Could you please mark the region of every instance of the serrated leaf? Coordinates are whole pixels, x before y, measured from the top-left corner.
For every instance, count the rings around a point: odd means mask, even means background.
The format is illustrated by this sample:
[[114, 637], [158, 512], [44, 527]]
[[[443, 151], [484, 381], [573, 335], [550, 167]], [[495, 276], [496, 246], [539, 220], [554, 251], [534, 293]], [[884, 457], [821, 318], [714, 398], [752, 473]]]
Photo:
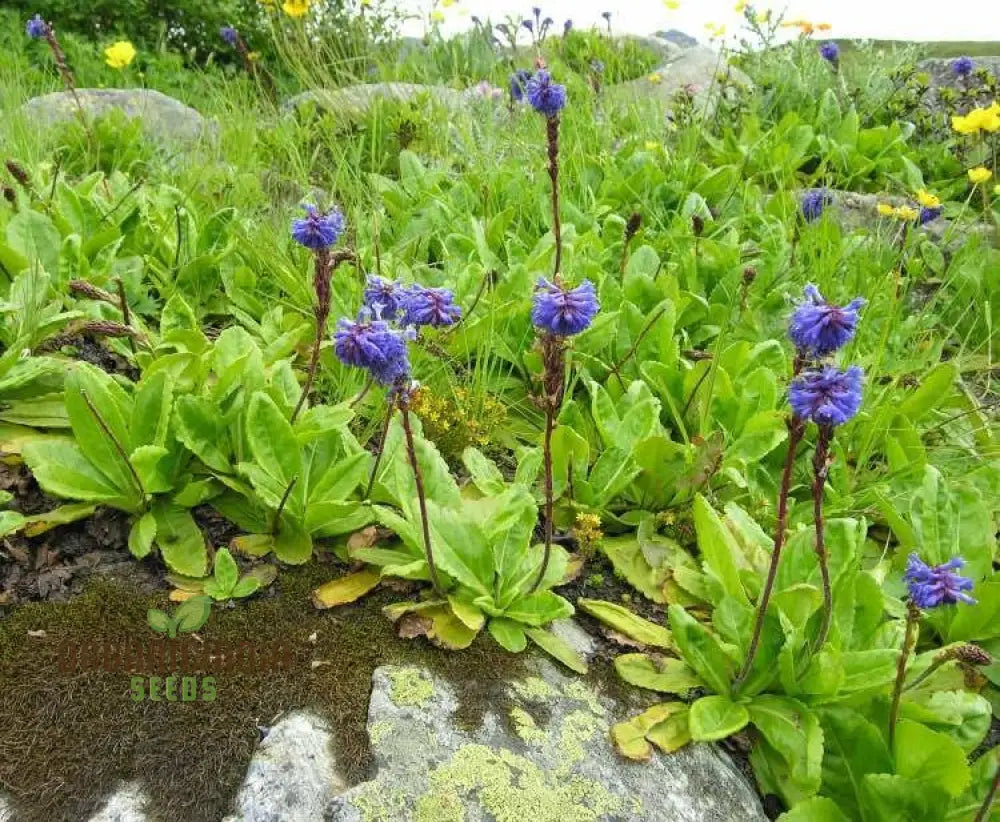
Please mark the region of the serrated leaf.
[[128, 539], [128, 545], [132, 554], [140, 559], [148, 555], [151, 551], [156, 534], [156, 520], [152, 513], [147, 512], [133, 522]]
[[511, 620], [498, 617], [489, 620], [487, 627], [490, 634], [501, 647], [513, 653], [520, 653], [527, 647], [527, 637], [523, 626]]
[[597, 600], [581, 598], [576, 603], [584, 611], [614, 630], [644, 645], [673, 650], [674, 644], [669, 630], [638, 616], [619, 604]]

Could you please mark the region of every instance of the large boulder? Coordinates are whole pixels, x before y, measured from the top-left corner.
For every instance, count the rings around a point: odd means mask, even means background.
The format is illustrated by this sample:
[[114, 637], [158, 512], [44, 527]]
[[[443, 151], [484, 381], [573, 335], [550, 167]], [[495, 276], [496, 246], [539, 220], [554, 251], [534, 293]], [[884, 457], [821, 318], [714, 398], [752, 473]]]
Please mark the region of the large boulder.
[[964, 80], [957, 75], [952, 67], [955, 58], [929, 58], [922, 61], [917, 65], [917, 72], [928, 75], [931, 88], [949, 87], [960, 89], [966, 86], [977, 87], [980, 83], [980, 79], [977, 75], [977, 71], [984, 70], [993, 76], [995, 80], [1000, 81], [1000, 56], [984, 56], [973, 58], [974, 69], [968, 80]]
[[721, 53], [702, 46], [682, 49], [672, 58], [645, 77], [608, 88], [608, 93], [626, 100], [644, 100], [662, 103], [669, 109], [673, 109], [680, 99], [686, 98], [691, 101], [697, 111], [710, 114], [721, 93], [730, 96], [735, 92], [752, 89], [752, 81], [739, 69], [731, 65]]
[[218, 127], [194, 109], [167, 95], [151, 89], [85, 89], [77, 89], [75, 94], [69, 91], [55, 92], [30, 99], [21, 106], [25, 117], [35, 125], [43, 127], [65, 122], [78, 118], [80, 106], [89, 120], [113, 111], [120, 111], [128, 117], [141, 119], [144, 133], [158, 141], [179, 144], [192, 144], [204, 138], [214, 138]]
[[634, 710], [608, 699], [590, 682], [565, 674], [548, 660], [537, 660], [534, 674], [512, 683], [492, 699], [478, 728], [465, 726], [457, 717], [458, 701], [450, 686], [422, 668], [385, 666], [375, 670], [367, 725], [377, 768], [374, 778], [331, 800], [324, 822], [367, 822], [372, 819], [399, 822], [496, 822], [503, 819], [542, 822], [715, 822], [726, 820], [762, 822], [766, 819], [754, 791], [728, 758], [713, 745], [690, 745], [670, 756], [658, 756], [644, 766], [624, 760], [613, 750], [609, 737], [610, 726]]

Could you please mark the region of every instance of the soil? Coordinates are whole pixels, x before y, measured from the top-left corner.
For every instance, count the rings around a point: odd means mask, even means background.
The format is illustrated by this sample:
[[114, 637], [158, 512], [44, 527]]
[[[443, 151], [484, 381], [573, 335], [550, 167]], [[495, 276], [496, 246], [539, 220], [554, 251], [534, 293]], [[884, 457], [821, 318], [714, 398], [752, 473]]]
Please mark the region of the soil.
[[108, 349], [99, 337], [85, 332], [61, 336], [55, 341], [61, 349], [71, 348], [74, 359], [91, 364], [112, 375], [117, 374], [125, 376], [134, 381], [138, 381], [140, 377], [140, 372], [128, 359]]

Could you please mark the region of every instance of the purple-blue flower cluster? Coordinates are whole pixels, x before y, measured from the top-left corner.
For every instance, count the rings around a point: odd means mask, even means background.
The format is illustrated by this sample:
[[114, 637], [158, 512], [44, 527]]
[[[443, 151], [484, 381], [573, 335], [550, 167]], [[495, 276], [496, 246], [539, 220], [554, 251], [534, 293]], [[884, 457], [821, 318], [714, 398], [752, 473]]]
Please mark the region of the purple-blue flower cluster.
[[942, 207], [927, 207], [925, 206], [920, 209], [918, 220], [920, 226], [925, 225], [941, 216], [942, 212]]
[[26, 24], [25, 29], [27, 36], [34, 39], [45, 37], [49, 34], [50, 29], [48, 24], [42, 18], [39, 14], [37, 14], [28, 20]]
[[967, 593], [973, 589], [973, 580], [956, 573], [966, 562], [960, 557], [956, 557], [941, 565], [929, 566], [915, 553], [910, 553], [904, 577], [913, 603], [923, 609], [930, 609], [943, 605], [953, 605], [958, 603], [975, 604], [976, 600]]
[[530, 71], [522, 69], [514, 72], [510, 77], [510, 89], [511, 99], [515, 102], [520, 102], [524, 99], [529, 81], [532, 75]]
[[453, 325], [461, 316], [461, 308], [454, 303], [454, 295], [449, 289], [424, 287], [418, 284], [408, 286], [376, 276], [369, 276], [363, 294], [364, 305], [379, 319], [398, 323], [403, 326], [426, 326], [439, 327]]
[[231, 46], [236, 47], [238, 40], [238, 31], [232, 26], [228, 25], [220, 28], [219, 32], [221, 39]]
[[822, 58], [828, 62], [835, 65], [838, 63], [840, 55], [840, 50], [837, 43], [833, 41], [826, 41], [819, 46], [819, 53]]
[[345, 220], [343, 214], [336, 208], [325, 213], [318, 210], [316, 206], [311, 204], [303, 204], [307, 217], [293, 220], [291, 226], [291, 233], [294, 240], [305, 247], [315, 251], [319, 251], [329, 248], [337, 242], [345, 229]]
[[334, 349], [337, 356], [345, 365], [366, 369], [379, 384], [393, 386], [409, 379], [410, 367], [406, 342], [406, 332], [393, 328], [385, 320], [373, 319], [370, 310], [362, 309], [354, 322], [343, 317], [339, 322], [334, 337]]
[[851, 366], [844, 371], [830, 364], [821, 368], [806, 371], [792, 381], [789, 390], [789, 402], [796, 418], [803, 421], [810, 420], [823, 427], [832, 427], [844, 424], [858, 413], [862, 400], [863, 370], [856, 366]]
[[973, 71], [975, 67], [974, 61], [969, 56], [961, 56], [952, 61], [951, 66], [952, 71], [958, 76], [964, 78], [969, 76]]
[[826, 206], [832, 202], [832, 195], [826, 188], [814, 188], [804, 192], [801, 199], [801, 211], [804, 219], [808, 222], [813, 222], [817, 220], [821, 217]]
[[567, 101], [567, 95], [565, 86], [553, 82], [550, 73], [544, 69], [539, 69], [527, 82], [525, 91], [529, 102], [535, 110], [548, 118], [555, 118], [565, 106]]
[[827, 302], [815, 286], [809, 283], [804, 290], [804, 298], [796, 307], [789, 324], [789, 336], [801, 354], [820, 357], [827, 355], [843, 347], [854, 336], [859, 317], [859, 312], [866, 302], [860, 298], [855, 299], [845, 306], [840, 306]]
[[532, 318], [534, 325], [541, 330], [560, 336], [570, 336], [580, 333], [589, 327], [600, 308], [593, 284], [588, 279], [574, 289], [568, 289], [565, 285], [540, 278], [535, 290]]

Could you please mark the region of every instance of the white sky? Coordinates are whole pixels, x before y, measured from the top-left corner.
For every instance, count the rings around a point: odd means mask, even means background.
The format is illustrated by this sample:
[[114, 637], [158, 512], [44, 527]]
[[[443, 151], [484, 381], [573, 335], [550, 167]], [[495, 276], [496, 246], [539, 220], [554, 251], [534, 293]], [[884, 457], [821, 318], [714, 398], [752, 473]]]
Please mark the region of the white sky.
[[[831, 37], [868, 37], [884, 39], [941, 40], [1000, 40], [1000, 0], [756, 0], [755, 8], [787, 9], [788, 18], [832, 23]], [[542, 17], [551, 16], [556, 22], [554, 29], [561, 30], [564, 19], [571, 18], [576, 26], [605, 25], [600, 13], [607, 10], [613, 11], [612, 26], [616, 31], [648, 34], [660, 29], [676, 28], [706, 41], [705, 23], [725, 23], [730, 36], [738, 27], [742, 19], [734, 10], [736, 0], [681, 0], [678, 10], [669, 10], [662, 0], [459, 0], [441, 11], [446, 15], [445, 32], [452, 32], [469, 26], [469, 16], [476, 15], [498, 22], [508, 14], [529, 17], [533, 5], [542, 7]], [[400, 0], [403, 7], [423, 15], [424, 21], [436, 2], [440, 8], [442, 0]], [[418, 36], [424, 32], [424, 23], [413, 21], [405, 29], [405, 33]]]

